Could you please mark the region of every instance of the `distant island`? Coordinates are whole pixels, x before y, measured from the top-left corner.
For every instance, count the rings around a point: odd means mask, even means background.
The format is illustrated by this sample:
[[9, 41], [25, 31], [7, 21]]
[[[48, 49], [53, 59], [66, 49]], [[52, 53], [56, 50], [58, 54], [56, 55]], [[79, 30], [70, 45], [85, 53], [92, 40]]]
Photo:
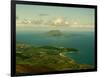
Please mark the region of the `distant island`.
[[51, 30], [46, 33], [46, 34], [50, 36], [62, 36], [64, 34], [59, 30]]
[[66, 48], [62, 47], [46, 46], [37, 46], [24, 44], [18, 43], [16, 45], [16, 70], [17, 74], [24, 73], [31, 73], [36, 74], [49, 72], [60, 71], [74, 70], [87, 69], [91, 69], [95, 68], [91, 65], [85, 64], [81, 64], [77, 63], [77, 62], [66, 55], [63, 54], [63, 52], [78, 52], [78, 50], [74, 48]]

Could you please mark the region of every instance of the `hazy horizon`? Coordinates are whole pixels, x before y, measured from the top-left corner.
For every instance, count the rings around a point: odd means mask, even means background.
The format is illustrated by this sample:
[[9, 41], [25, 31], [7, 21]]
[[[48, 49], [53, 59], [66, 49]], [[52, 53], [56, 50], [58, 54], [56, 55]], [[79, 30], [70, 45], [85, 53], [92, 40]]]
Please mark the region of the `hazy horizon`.
[[68, 29], [74, 29], [89, 30], [93, 30], [94, 28], [94, 9], [88, 8], [84, 8], [68, 7], [62, 7], [50, 6], [34, 5], [27, 5], [17, 4], [16, 7], [16, 24], [17, 30], [21, 30], [22, 29], [26, 30], [30, 29], [29, 30], [33, 29], [34, 30], [38, 30], [43, 28], [44, 29], [59, 29], [63, 30]]

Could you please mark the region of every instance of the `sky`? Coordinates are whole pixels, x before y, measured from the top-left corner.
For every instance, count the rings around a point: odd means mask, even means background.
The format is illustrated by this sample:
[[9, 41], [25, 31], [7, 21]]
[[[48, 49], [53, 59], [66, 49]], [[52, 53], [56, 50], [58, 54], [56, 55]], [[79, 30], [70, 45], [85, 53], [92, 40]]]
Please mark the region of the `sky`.
[[93, 29], [94, 25], [94, 19], [95, 13], [94, 9], [90, 8], [84, 8], [68, 7], [64, 7], [50, 6], [34, 5], [17, 4], [16, 4], [16, 25], [17, 29], [33, 29], [31, 28], [36, 29], [41, 29], [39, 28], [43, 29], [41, 28], [46, 29], [50, 29], [51, 27], [51, 29], [55, 28], [58, 29], [56, 28], [60, 29], [58, 28], [63, 29], [71, 29], [73, 28], [80, 29], [78, 28], [83, 29]]

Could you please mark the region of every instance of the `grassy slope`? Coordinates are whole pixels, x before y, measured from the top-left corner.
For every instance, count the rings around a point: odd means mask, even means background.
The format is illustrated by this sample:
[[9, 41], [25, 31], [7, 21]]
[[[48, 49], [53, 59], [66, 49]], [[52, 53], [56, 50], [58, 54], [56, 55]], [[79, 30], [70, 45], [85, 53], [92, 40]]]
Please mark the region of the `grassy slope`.
[[60, 49], [56, 47], [48, 46], [38, 47], [30, 45], [22, 44], [17, 44], [16, 47], [16, 69], [17, 73], [40, 73], [44, 72], [57, 71], [72, 70], [88, 69], [92, 69], [93, 67], [93, 66], [85, 64], [79, 64], [77, 63], [72, 59], [66, 56], [60, 56], [59, 53]]

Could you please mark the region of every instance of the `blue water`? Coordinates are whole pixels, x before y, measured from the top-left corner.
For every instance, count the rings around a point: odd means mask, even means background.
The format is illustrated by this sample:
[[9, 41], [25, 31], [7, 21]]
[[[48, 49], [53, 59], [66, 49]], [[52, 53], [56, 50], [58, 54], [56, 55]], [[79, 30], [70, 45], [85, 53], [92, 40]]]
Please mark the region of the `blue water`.
[[63, 32], [63, 34], [64, 35], [55, 37], [51, 36], [49, 36], [45, 33], [47, 32], [35, 32], [29, 31], [23, 32], [24, 31], [20, 32], [17, 32], [16, 34], [16, 38], [17, 42], [36, 45], [38, 46], [39, 44], [39, 46], [44, 45], [59, 46], [57, 47], [75, 48], [79, 50], [80, 51], [79, 54], [73, 53], [66, 53], [66, 55], [72, 58], [77, 62], [83, 64], [92, 64], [93, 66], [94, 62], [94, 56], [95, 58], [94, 53], [95, 49], [94, 48], [94, 32], [90, 31], [84, 31], [80, 32], [82, 31], [78, 32], [80, 31], [76, 32], [78, 31], [73, 32], [75, 31], [71, 32], [66, 32], [68, 31]]

